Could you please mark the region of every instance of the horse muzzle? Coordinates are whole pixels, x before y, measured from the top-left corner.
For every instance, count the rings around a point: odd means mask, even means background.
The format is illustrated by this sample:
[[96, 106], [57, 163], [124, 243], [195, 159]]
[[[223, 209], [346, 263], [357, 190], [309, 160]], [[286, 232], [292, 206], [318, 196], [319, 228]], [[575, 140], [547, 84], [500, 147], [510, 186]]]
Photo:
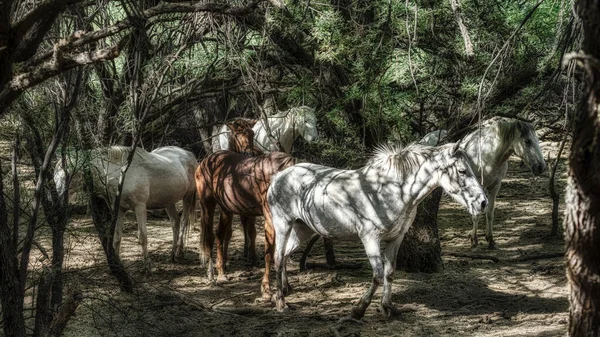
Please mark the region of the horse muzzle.
[[488, 204], [488, 200], [486, 196], [484, 194], [483, 196], [483, 200], [480, 199], [482, 198], [479, 198], [473, 202], [472, 207], [472, 215], [478, 215], [486, 213]]
[[542, 163], [535, 165], [532, 166], [532, 173], [537, 176], [537, 175], [541, 175], [546, 169], [546, 164], [547, 163], [543, 162]]

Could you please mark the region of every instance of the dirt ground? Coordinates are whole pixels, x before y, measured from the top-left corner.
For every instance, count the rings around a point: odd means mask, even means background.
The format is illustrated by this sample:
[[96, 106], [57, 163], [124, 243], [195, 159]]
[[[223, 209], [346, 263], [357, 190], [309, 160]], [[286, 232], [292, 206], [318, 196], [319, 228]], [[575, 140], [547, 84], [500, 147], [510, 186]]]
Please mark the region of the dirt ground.
[[[171, 232], [167, 219], [149, 218], [149, 250], [154, 269], [150, 275], [142, 274], [141, 249], [136, 240], [136, 227], [133, 214], [128, 212], [121, 256], [137, 285], [134, 295], [120, 292], [108, 269], [90, 218], [85, 215], [73, 220], [67, 239], [68, 257], [65, 265], [68, 275], [68, 284], [81, 290], [85, 298], [67, 327], [65, 336], [373, 336], [565, 336], [568, 317], [567, 291], [563, 257], [539, 258], [539, 254], [561, 253], [564, 249], [562, 230], [559, 238], [550, 238], [552, 204], [548, 190], [548, 173], [536, 178], [515, 159], [511, 159], [509, 172], [497, 199], [495, 235], [498, 250], [488, 250], [483, 235], [484, 222], [480, 222], [480, 246], [474, 250], [470, 248], [468, 233], [471, 228], [469, 214], [459, 205], [444, 196], [439, 215], [440, 234], [445, 268], [441, 273], [427, 274], [397, 272], [393, 287], [393, 301], [398, 305], [408, 304], [416, 310], [393, 320], [384, 320], [376, 310], [381, 293], [377, 293], [362, 322], [337, 323], [339, 318], [347, 314], [369, 286], [372, 272], [361, 245], [357, 243], [340, 242], [335, 244], [337, 261], [347, 264], [348, 268], [316, 268], [300, 272], [298, 266], [299, 252], [294, 255], [288, 266], [293, 293], [286, 299], [295, 309], [285, 314], [278, 313], [271, 305], [260, 302], [260, 283], [263, 269], [249, 267], [242, 256], [243, 238], [238, 221], [235, 226], [228, 268], [229, 281], [217, 284], [208, 283], [198, 257], [198, 229], [191, 231], [184, 264], [170, 264]], [[325, 263], [320, 241], [309, 258], [309, 262]], [[557, 143], [543, 143], [544, 155], [554, 160]], [[495, 257], [500, 261], [449, 256], [457, 253]], [[563, 194], [565, 182], [565, 160], [561, 162], [559, 189]], [[263, 239], [259, 232], [258, 249], [262, 259]]]

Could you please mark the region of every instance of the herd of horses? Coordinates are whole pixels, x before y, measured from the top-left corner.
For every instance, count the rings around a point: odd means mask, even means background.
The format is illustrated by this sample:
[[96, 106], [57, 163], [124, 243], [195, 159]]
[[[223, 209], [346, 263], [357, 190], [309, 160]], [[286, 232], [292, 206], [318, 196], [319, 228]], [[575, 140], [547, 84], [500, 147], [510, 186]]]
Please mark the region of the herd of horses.
[[[365, 166], [355, 170], [345, 170], [309, 163], [303, 163], [289, 154], [294, 138], [301, 137], [310, 142], [318, 138], [314, 109], [300, 106], [259, 121], [237, 118], [224, 124], [212, 144], [215, 151], [198, 162], [193, 153], [174, 146], [161, 147], [149, 152], [137, 147], [128, 166], [131, 148], [120, 146], [95, 150], [69, 157], [68, 166], [59, 161], [55, 170], [55, 181], [60, 192], [78, 188], [75, 177], [82, 166], [91, 168], [96, 191], [111, 200], [120, 194], [120, 200], [114, 238], [115, 253], [119, 253], [125, 211], [134, 210], [138, 225], [138, 237], [142, 248], [145, 269], [149, 271], [151, 266], [147, 251], [146, 214], [148, 209], [166, 209], [173, 229], [172, 260], [182, 258], [186, 233], [195, 220], [196, 204], [200, 207], [201, 231], [200, 255], [202, 264], [207, 266], [207, 276], [214, 281], [214, 268], [218, 279], [226, 281], [225, 266], [232, 233], [232, 217], [236, 214], [240, 216], [245, 238], [244, 253], [254, 265], [257, 261], [255, 247], [257, 215], [265, 217], [265, 268], [261, 286], [262, 297], [267, 301], [274, 301], [278, 311], [289, 310], [284, 297], [290, 289], [286, 272], [286, 262], [291, 253], [316, 233], [325, 239], [361, 240], [373, 271], [372, 284], [351, 312], [351, 318], [362, 318], [378, 286], [384, 287], [380, 312], [389, 317], [398, 312], [391, 303], [391, 288], [398, 251], [405, 234], [415, 218], [417, 206], [431, 191], [440, 187], [472, 215], [474, 228], [470, 235], [472, 245], [477, 246], [477, 223], [480, 215], [486, 213], [486, 238], [491, 249], [495, 247], [492, 231], [494, 204], [501, 181], [506, 174], [508, 157], [514, 153], [538, 176], [546, 167], [533, 124], [521, 121], [498, 121], [474, 131], [456, 143], [437, 145], [447, 135], [444, 131], [428, 134], [421, 142], [402, 147], [398, 145], [381, 145]], [[276, 291], [271, 291], [270, 274], [272, 262], [276, 273]], [[213, 220], [217, 204], [221, 211], [215, 234]], [[183, 199], [183, 209], [181, 219], [175, 205]], [[213, 264], [212, 251], [216, 244], [216, 260]], [[385, 250], [381, 250], [381, 242], [385, 242]]]

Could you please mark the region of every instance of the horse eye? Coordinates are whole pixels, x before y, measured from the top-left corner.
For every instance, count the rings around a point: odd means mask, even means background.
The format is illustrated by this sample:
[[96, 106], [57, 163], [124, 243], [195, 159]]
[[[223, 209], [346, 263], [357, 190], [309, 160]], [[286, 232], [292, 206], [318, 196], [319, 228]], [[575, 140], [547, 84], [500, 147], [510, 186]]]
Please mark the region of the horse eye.
[[467, 173], [467, 171], [463, 169], [461, 169], [460, 171], [459, 169], [459, 174], [462, 175], [466, 175]]
[[526, 139], [525, 142], [526, 145], [531, 145], [532, 141], [530, 139]]

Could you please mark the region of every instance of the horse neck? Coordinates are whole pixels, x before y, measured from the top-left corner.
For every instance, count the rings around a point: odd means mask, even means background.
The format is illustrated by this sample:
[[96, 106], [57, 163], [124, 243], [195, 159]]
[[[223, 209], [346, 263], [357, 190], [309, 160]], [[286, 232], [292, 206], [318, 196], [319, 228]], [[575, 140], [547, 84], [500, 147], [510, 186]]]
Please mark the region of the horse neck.
[[468, 140], [464, 147], [472, 162], [475, 165], [476, 171], [480, 172], [484, 166], [488, 166], [499, 167], [508, 160], [510, 156], [514, 153], [513, 142], [503, 142], [501, 138], [498, 135], [498, 126], [495, 126], [494, 135], [484, 135], [482, 131], [481, 137], [476, 130], [472, 137]]
[[288, 153], [291, 151], [292, 145], [294, 141], [299, 135], [299, 133], [295, 131], [294, 119], [289, 115], [284, 118], [277, 118], [277, 122], [270, 124], [271, 129], [273, 134], [278, 135], [278, 139], [285, 152]]

